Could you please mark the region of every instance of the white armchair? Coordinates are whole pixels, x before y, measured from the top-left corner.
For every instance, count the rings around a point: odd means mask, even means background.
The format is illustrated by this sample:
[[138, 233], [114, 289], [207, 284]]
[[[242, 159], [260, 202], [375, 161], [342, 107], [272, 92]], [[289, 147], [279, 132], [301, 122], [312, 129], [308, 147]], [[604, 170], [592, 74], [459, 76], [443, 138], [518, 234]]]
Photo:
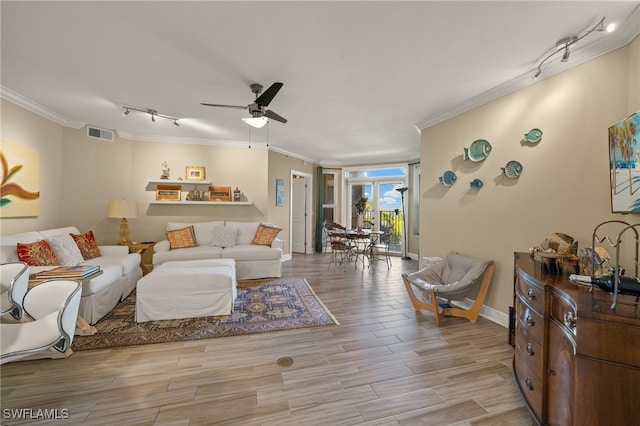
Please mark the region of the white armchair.
[[80, 301], [82, 286], [79, 281], [69, 280], [52, 280], [43, 282], [29, 290], [24, 297], [24, 311], [34, 321], [14, 323], [0, 323], [0, 364], [20, 359], [41, 351], [52, 348], [62, 353], [66, 352], [70, 347], [73, 339]]
[[28, 289], [29, 267], [25, 262], [11, 262], [0, 265], [0, 285], [1, 289], [0, 300], [0, 315], [3, 316], [10, 313], [15, 319], [20, 320], [23, 315], [23, 300]]

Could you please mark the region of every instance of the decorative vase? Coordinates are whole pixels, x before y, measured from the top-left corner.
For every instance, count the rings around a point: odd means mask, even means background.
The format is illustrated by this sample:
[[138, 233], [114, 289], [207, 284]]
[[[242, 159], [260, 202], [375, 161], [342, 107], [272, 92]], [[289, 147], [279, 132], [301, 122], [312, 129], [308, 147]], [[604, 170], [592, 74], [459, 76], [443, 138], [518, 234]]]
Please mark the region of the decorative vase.
[[364, 223], [364, 217], [362, 213], [359, 213], [357, 216], [356, 227], [357, 225], [357, 230], [360, 231], [363, 229]]

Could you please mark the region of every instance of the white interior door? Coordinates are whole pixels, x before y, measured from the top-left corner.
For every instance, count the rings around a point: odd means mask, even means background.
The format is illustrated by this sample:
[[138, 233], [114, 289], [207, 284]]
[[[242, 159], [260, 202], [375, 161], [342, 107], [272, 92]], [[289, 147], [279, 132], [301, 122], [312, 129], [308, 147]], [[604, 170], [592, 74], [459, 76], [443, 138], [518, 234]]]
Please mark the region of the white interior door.
[[297, 253], [307, 253], [310, 248], [311, 239], [310, 236], [311, 231], [310, 220], [310, 176], [306, 176], [293, 174], [291, 181], [292, 194], [291, 231], [291, 251]]

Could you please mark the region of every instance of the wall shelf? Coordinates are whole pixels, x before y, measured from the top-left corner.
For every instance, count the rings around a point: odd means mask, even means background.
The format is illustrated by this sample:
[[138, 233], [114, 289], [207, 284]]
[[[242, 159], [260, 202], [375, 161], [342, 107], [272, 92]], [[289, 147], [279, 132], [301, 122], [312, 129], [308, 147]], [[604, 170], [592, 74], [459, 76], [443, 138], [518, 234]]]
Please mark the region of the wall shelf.
[[[162, 180], [148, 180], [145, 190], [148, 191], [155, 191], [158, 185], [170, 185], [193, 186], [212, 186], [212, 181], [208, 180]], [[185, 190], [184, 186], [182, 189]]]
[[221, 201], [174, 201], [158, 200], [149, 201], [149, 205], [208, 205], [231, 206], [246, 206], [253, 205], [253, 203], [249, 201], [237, 201], [235, 202], [231, 201], [227, 202]]

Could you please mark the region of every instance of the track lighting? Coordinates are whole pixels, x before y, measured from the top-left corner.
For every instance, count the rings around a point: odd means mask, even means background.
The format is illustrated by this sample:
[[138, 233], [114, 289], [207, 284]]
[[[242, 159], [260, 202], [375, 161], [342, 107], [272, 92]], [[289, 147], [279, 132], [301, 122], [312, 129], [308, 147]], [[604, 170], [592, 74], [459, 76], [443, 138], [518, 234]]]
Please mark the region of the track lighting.
[[606, 17], [602, 17], [600, 21], [593, 27], [588, 30], [581, 36], [572, 36], [559, 40], [556, 44], [556, 49], [542, 60], [536, 68], [533, 78], [536, 79], [540, 76], [544, 65], [554, 56], [560, 52], [563, 51], [561, 62], [568, 62], [571, 52], [571, 47], [594, 31], [603, 32], [612, 32], [616, 28], [615, 24], [611, 23], [605, 27], [604, 24]]
[[155, 123], [157, 117], [163, 118], [173, 122], [173, 124], [177, 127], [181, 126], [178, 122], [179, 118], [174, 117], [158, 113], [158, 111], [154, 109], [143, 109], [135, 107], [123, 106], [124, 111], [122, 115], [127, 116], [132, 111], [136, 111], [149, 114], [151, 117], [151, 121]]

